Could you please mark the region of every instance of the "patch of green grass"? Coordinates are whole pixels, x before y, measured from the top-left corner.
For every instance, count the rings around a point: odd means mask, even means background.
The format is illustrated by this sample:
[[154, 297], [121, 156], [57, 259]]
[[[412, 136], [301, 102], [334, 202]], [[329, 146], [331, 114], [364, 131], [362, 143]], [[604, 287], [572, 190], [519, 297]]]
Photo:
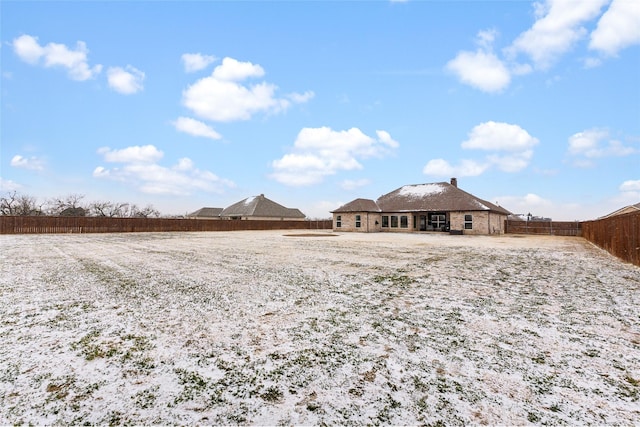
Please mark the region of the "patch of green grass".
[[157, 399], [157, 393], [159, 389], [159, 386], [155, 386], [148, 389], [143, 390], [137, 393], [132, 397], [134, 399], [136, 407], [143, 409], [147, 409], [153, 406]]
[[269, 402], [273, 403], [278, 402], [284, 397], [283, 393], [278, 387], [274, 386], [269, 386], [264, 392], [260, 394], [260, 398], [261, 398], [266, 401]]
[[389, 284], [393, 286], [397, 286], [403, 288], [415, 282], [415, 280], [404, 274], [399, 274], [395, 274], [385, 275], [377, 275], [372, 279], [375, 283], [384, 284]]
[[78, 341], [71, 344], [72, 349], [79, 352], [88, 362], [98, 358], [113, 357], [117, 352], [116, 347], [111, 344], [104, 345], [97, 342], [98, 337], [100, 336], [100, 332], [97, 330], [93, 330], [84, 336]]

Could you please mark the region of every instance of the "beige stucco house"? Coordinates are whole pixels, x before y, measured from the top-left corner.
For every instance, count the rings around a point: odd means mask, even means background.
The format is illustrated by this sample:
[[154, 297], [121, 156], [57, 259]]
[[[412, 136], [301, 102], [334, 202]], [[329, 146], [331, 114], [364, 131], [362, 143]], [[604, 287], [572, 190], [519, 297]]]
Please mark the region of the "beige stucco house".
[[504, 221], [510, 212], [502, 207], [479, 198], [458, 188], [456, 179], [452, 178], [450, 183], [445, 182], [411, 185], [404, 186], [382, 196], [375, 201], [368, 199], [356, 199], [333, 211], [333, 231], [374, 232], [448, 232], [460, 234], [476, 234], [483, 235], [504, 233]]

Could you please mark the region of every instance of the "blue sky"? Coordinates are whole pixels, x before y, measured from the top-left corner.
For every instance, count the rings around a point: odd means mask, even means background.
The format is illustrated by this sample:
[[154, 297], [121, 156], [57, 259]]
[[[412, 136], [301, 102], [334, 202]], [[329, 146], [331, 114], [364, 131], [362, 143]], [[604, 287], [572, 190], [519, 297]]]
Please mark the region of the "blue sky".
[[635, 0], [543, 1], [475, 1], [152, 2], [55, 2], [1, 1], [1, 131], [0, 185], [3, 192], [14, 191], [41, 199], [83, 193], [86, 200], [151, 204], [165, 214], [184, 214], [204, 206], [223, 207], [260, 193], [285, 206], [299, 208], [310, 217], [329, 217], [329, 211], [358, 197], [374, 199], [403, 185], [445, 181], [457, 176], [459, 187], [517, 213], [530, 213], [559, 220], [591, 219], [640, 201], [640, 2]]

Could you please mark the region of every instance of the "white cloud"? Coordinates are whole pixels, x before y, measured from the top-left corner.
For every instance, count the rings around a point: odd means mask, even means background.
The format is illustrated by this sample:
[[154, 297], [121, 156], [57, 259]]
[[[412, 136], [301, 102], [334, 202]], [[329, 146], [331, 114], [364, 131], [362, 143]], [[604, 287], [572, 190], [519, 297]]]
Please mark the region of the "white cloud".
[[452, 177], [457, 177], [476, 176], [480, 175], [489, 168], [490, 164], [488, 163], [481, 163], [473, 160], [465, 159], [461, 160], [459, 164], [454, 166], [444, 159], [431, 159], [424, 167], [422, 172], [426, 175]]
[[493, 165], [494, 165], [503, 172], [512, 173], [525, 169], [529, 164], [533, 156], [533, 150], [526, 150], [518, 153], [512, 153], [508, 155], [496, 155], [496, 154], [487, 156], [487, 160]]
[[501, 122], [487, 121], [476, 126], [468, 133], [468, 139], [461, 143], [462, 148], [476, 150], [491, 151], [483, 161], [478, 161], [466, 159], [461, 161], [458, 165], [454, 166], [444, 159], [434, 159], [429, 161], [423, 169], [423, 174], [439, 176], [478, 176], [493, 166], [504, 172], [512, 173], [520, 171], [528, 166], [533, 156], [533, 147], [539, 143], [538, 139], [532, 136], [520, 126]]
[[462, 148], [470, 149], [516, 151], [520, 151], [529, 149], [538, 144], [539, 140], [531, 136], [528, 132], [517, 125], [500, 122], [488, 121], [475, 126], [468, 135], [468, 139], [461, 144]]
[[587, 31], [582, 25], [595, 18], [599, 15], [602, 8], [609, 0], [570, 1], [564, 0], [548, 0], [543, 3], [536, 3], [536, 21], [531, 28], [519, 35], [506, 52], [510, 55], [514, 56], [521, 52], [527, 54], [532, 60], [536, 68], [544, 70], [548, 68], [561, 56], [573, 48], [576, 43], [587, 35]]
[[533, 193], [529, 193], [523, 196], [501, 196], [495, 198], [498, 203], [515, 214], [526, 215], [530, 213], [534, 216], [540, 216], [544, 217], [550, 215], [549, 209], [553, 207], [553, 202], [538, 195]]
[[313, 96], [313, 92], [306, 92], [302, 94], [290, 94], [285, 98], [277, 98], [275, 94], [277, 87], [272, 84], [263, 82], [252, 85], [243, 85], [239, 83], [245, 79], [261, 77], [265, 74], [261, 66], [246, 62], [241, 62], [231, 58], [224, 58], [221, 65], [216, 67], [211, 76], [200, 79], [183, 91], [182, 101], [185, 106], [201, 118], [219, 122], [224, 122], [250, 119], [255, 114], [261, 112], [271, 114], [276, 114], [287, 109], [294, 102], [305, 102]]
[[173, 167], [174, 170], [181, 171], [185, 171], [190, 170], [194, 168], [194, 164], [192, 160], [188, 158], [185, 157], [178, 160], [178, 163], [174, 166]]
[[591, 166], [593, 164], [592, 159], [607, 157], [622, 157], [638, 153], [640, 151], [634, 147], [626, 146], [621, 142], [611, 138], [608, 130], [595, 128], [576, 133], [568, 138], [568, 143], [569, 147], [568, 150], [569, 154], [579, 158], [574, 162], [574, 166], [583, 167]]
[[259, 65], [253, 64], [250, 62], [242, 62], [230, 57], [225, 57], [222, 62], [222, 64], [216, 67], [213, 72], [213, 77], [218, 80], [231, 81], [240, 81], [254, 77], [263, 77], [265, 73], [263, 68]]
[[319, 128], [304, 128], [299, 133], [293, 147], [293, 152], [285, 155], [281, 158], [272, 162], [274, 172], [270, 177], [286, 185], [299, 186], [315, 184], [321, 182], [326, 176], [334, 174], [342, 170], [352, 170], [363, 169], [359, 160], [372, 157], [381, 157], [390, 153], [399, 146], [386, 131], [376, 131], [377, 139], [367, 135], [357, 128], [341, 131], [335, 131], [327, 127]]
[[181, 56], [182, 61], [184, 65], [185, 72], [189, 73], [194, 72], [201, 70], [205, 68], [212, 63], [217, 59], [215, 56], [205, 55], [198, 53], [186, 53]]
[[625, 192], [640, 192], [640, 180], [627, 180], [620, 185], [619, 190]]
[[294, 93], [286, 95], [288, 99], [295, 103], [305, 103], [311, 99], [316, 95], [313, 91], [307, 91], [302, 94]]
[[376, 130], [376, 134], [378, 137], [379, 141], [388, 146], [392, 148], [396, 148], [399, 147], [399, 143], [397, 141], [393, 140], [389, 133], [385, 131], [381, 130]]
[[351, 180], [347, 179], [348, 180], [345, 180], [340, 184], [341, 188], [348, 191], [363, 187], [370, 184], [370, 180], [366, 179]]
[[13, 40], [12, 44], [15, 52], [23, 61], [33, 65], [37, 65], [42, 62], [43, 67], [59, 67], [66, 68], [70, 79], [81, 81], [87, 80], [100, 73], [102, 69], [102, 65], [96, 65], [90, 68], [87, 60], [88, 50], [85, 43], [81, 41], [77, 41], [75, 51], [62, 44], [52, 43], [43, 46], [38, 43], [38, 38], [30, 35], [23, 35]]
[[11, 160], [10, 165], [14, 167], [31, 170], [41, 171], [44, 170], [44, 161], [36, 157], [31, 157], [27, 158], [20, 155], [15, 155]]
[[136, 93], [143, 90], [143, 82], [145, 78], [145, 73], [129, 65], [125, 68], [117, 67], [110, 67], [107, 71], [108, 82], [110, 87], [119, 93], [127, 95]]
[[533, 152], [532, 148], [539, 143], [538, 139], [532, 136], [525, 130], [517, 125], [500, 122], [489, 121], [475, 126], [469, 134], [468, 139], [460, 145], [466, 149], [476, 149], [488, 151], [502, 152], [507, 151], [506, 155], [495, 154], [487, 155], [486, 160], [492, 165], [494, 165], [504, 172], [517, 172], [527, 167], [533, 156]]
[[100, 166], [94, 168], [93, 177], [101, 179], [108, 179], [125, 183], [134, 186], [144, 193], [155, 194], [188, 195], [195, 191], [216, 192], [222, 192], [225, 188], [234, 187], [234, 183], [228, 180], [220, 178], [211, 172], [197, 169], [190, 158], [180, 158], [176, 164], [171, 167], [162, 166], [157, 163], [163, 156], [162, 152], [152, 145], [128, 147], [120, 150], [112, 150], [106, 147], [97, 151], [103, 156], [105, 161], [123, 163], [123, 166], [110, 169]]
[[21, 189], [22, 187], [21, 185], [11, 180], [7, 180], [0, 177], [0, 191], [16, 191]]
[[[483, 91], [491, 93], [500, 92], [509, 85], [513, 76], [529, 74], [534, 70], [547, 70], [564, 55], [589, 36], [588, 26], [600, 16], [596, 29], [590, 34], [589, 48], [606, 56], [616, 56], [620, 50], [632, 45], [640, 44], [640, 7], [637, 0], [545, 0], [533, 3], [535, 20], [532, 26], [523, 32], [508, 46], [501, 50], [501, 57], [493, 52], [493, 46], [498, 34], [496, 30], [486, 30], [478, 32], [475, 40], [478, 47], [475, 51], [460, 51], [455, 58], [446, 64], [446, 68], [457, 76], [461, 82]], [[585, 68], [592, 68], [601, 65], [602, 57], [587, 57], [583, 59]], [[608, 9], [601, 15], [602, 9], [608, 5]], [[525, 57], [525, 63], [519, 58], [521, 54]]]
[[215, 140], [221, 139], [223, 137], [212, 128], [206, 124], [200, 121], [191, 118], [185, 117], [180, 117], [172, 123], [177, 130], [197, 137], [203, 137]]
[[446, 64], [446, 68], [455, 74], [462, 82], [485, 92], [499, 92], [509, 86], [511, 79], [511, 74], [509, 70], [505, 65], [492, 51], [492, 46], [497, 34], [495, 30], [479, 31], [477, 38], [477, 43], [480, 47], [475, 52], [465, 51], [459, 52], [455, 58]]
[[102, 155], [106, 162], [133, 163], [152, 163], [161, 159], [165, 154], [152, 145], [146, 145], [144, 146], [132, 146], [118, 150], [113, 150], [108, 147], [99, 148], [97, 152]]
[[596, 29], [591, 33], [591, 37], [589, 45], [590, 49], [597, 50], [609, 56], [615, 56], [621, 50], [631, 45], [640, 44], [640, 5], [637, 0], [613, 0], [607, 11], [602, 16], [599, 21]]

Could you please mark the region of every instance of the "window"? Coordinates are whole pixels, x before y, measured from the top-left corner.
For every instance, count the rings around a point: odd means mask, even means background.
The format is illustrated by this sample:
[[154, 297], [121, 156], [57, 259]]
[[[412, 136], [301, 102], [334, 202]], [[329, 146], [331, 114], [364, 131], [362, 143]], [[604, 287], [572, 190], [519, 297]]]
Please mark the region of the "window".
[[446, 215], [444, 214], [432, 214], [430, 217], [430, 222], [433, 228], [434, 229], [438, 230], [445, 226], [446, 224]]
[[413, 218], [413, 228], [416, 229], [417, 229], [417, 216], [414, 215]]
[[464, 222], [464, 228], [467, 229], [471, 229], [473, 228], [472, 215], [465, 215]]
[[341, 215], [338, 215], [336, 218], [336, 228], [341, 228]]
[[396, 216], [391, 216], [391, 227], [394, 228], [398, 228], [398, 217]]
[[361, 215], [356, 215], [355, 218], [355, 226], [356, 228], [360, 228], [361, 226]]
[[384, 228], [388, 228], [389, 226], [389, 216], [382, 216], [382, 227]]
[[408, 228], [408, 216], [401, 216], [400, 219], [400, 227], [403, 228]]

